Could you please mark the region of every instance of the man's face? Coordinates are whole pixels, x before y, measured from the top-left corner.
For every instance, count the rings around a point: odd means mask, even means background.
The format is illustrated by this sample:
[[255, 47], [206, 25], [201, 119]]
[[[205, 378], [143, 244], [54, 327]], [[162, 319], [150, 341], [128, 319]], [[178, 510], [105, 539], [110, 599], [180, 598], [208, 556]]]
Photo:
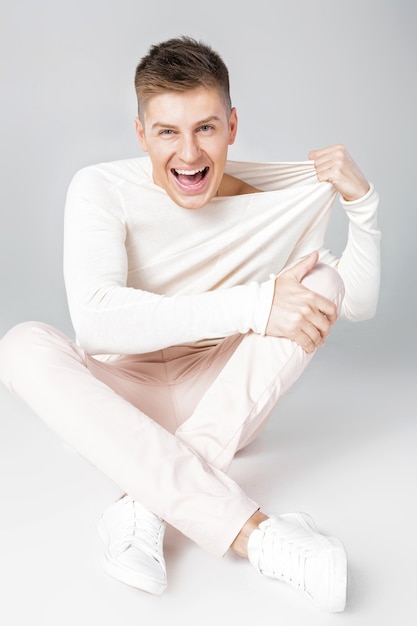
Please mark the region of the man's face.
[[234, 142], [237, 128], [237, 118], [235, 109], [228, 115], [224, 102], [216, 90], [200, 87], [184, 93], [168, 92], [152, 97], [147, 104], [144, 114], [143, 124], [137, 117], [136, 122], [136, 130], [142, 149], [149, 153], [152, 162], [154, 183], [163, 188], [174, 202], [187, 209], [199, 209], [216, 196], [222, 180], [227, 157], [228, 147]]

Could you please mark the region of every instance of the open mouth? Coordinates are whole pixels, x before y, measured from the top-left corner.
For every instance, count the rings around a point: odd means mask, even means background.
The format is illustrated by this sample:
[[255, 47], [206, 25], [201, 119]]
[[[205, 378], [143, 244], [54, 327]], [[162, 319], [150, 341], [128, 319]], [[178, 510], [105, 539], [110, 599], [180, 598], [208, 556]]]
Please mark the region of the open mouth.
[[209, 167], [206, 167], [198, 169], [190, 170], [175, 169], [171, 169], [171, 171], [181, 185], [186, 186], [184, 187], [197, 185], [203, 181], [209, 171]]

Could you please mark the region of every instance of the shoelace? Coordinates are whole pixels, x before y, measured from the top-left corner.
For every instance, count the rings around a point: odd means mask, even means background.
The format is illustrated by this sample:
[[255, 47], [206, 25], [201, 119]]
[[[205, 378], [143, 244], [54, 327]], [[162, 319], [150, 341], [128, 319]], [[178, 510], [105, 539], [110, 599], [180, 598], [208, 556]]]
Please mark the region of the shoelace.
[[126, 517], [126, 523], [120, 535], [118, 546], [119, 554], [132, 546], [150, 554], [155, 558], [158, 556], [161, 534], [163, 527], [163, 522], [150, 514], [148, 519], [144, 516], [138, 517], [136, 513], [135, 504], [133, 500], [123, 506], [129, 507]]
[[288, 583], [302, 590], [305, 590], [305, 566], [307, 558], [312, 552], [308, 547], [303, 547], [287, 538], [281, 538], [272, 536], [271, 543], [267, 546], [263, 545], [263, 554], [262, 554], [264, 566], [262, 569], [268, 569], [270, 573]]

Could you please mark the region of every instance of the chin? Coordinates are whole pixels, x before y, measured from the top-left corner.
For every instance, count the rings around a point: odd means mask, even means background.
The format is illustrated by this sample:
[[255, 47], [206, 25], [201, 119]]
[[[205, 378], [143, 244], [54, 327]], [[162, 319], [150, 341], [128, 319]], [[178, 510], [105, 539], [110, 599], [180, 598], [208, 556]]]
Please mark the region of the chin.
[[175, 203], [183, 208], [191, 210], [196, 210], [201, 208], [208, 204], [215, 196], [215, 193], [208, 193], [192, 195], [187, 196], [179, 193], [171, 194], [171, 198]]
[[189, 201], [187, 201], [183, 199], [179, 199], [175, 200], [176, 204], [177, 204], [183, 208], [189, 210], [197, 210], [205, 206], [210, 200], [198, 201], [194, 199], [190, 198]]

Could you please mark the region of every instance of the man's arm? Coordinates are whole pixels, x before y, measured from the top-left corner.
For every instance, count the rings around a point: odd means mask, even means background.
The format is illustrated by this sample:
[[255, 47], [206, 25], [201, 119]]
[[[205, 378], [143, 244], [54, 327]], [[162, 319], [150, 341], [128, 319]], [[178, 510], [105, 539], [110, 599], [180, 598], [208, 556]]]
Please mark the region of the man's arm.
[[330, 182], [341, 195], [344, 201], [349, 202], [357, 200], [363, 197], [369, 190], [371, 186], [359, 168], [348, 153], [346, 149], [343, 145], [338, 144], [318, 150], [314, 150], [309, 153], [309, 158], [314, 161], [318, 179], [321, 182]]
[[345, 296], [340, 315], [352, 321], [362, 321], [372, 318], [375, 314], [378, 301], [380, 282], [380, 242], [381, 236], [377, 222], [378, 195], [373, 186], [367, 180], [349, 154], [344, 146], [336, 145], [310, 152], [310, 157], [314, 162], [319, 180], [331, 182], [341, 195], [340, 201], [349, 219], [349, 226], [347, 244], [340, 258], [336, 258], [327, 251], [322, 252], [320, 260], [336, 268], [345, 283]]
[[[362, 320], [371, 318], [375, 313], [379, 293], [380, 273], [380, 233], [377, 227], [377, 217], [378, 195], [343, 146], [337, 145], [310, 152], [309, 158], [314, 160], [318, 179], [322, 182], [331, 182], [341, 195], [341, 202], [345, 209], [349, 218], [349, 229], [347, 246], [339, 260], [328, 251], [321, 251], [320, 260], [338, 270], [345, 285], [345, 294], [341, 314], [349, 320]], [[290, 338], [296, 342], [309, 354], [322, 345], [336, 320], [336, 310], [332, 303], [300, 284], [305, 275], [314, 267], [318, 259], [318, 254], [314, 253], [276, 278], [274, 297], [266, 334]]]
[[319, 258], [317, 251], [299, 262], [294, 266], [281, 274], [276, 278], [274, 296], [271, 311], [265, 334], [277, 337], [285, 337], [294, 341], [307, 353], [312, 353], [317, 348], [322, 346], [337, 318], [336, 306], [326, 298], [303, 286], [301, 282], [305, 275], [313, 269]]
[[274, 280], [191, 295], [167, 296], [127, 286], [128, 265], [126, 248], [128, 235], [124, 212], [117, 185], [107, 184], [101, 172], [92, 167], [81, 171], [74, 177], [68, 192], [65, 217], [64, 248], [64, 273], [71, 318], [79, 342], [90, 354], [124, 354], [149, 352], [173, 345], [252, 331], [263, 334], [267, 322], [274, 288]]

